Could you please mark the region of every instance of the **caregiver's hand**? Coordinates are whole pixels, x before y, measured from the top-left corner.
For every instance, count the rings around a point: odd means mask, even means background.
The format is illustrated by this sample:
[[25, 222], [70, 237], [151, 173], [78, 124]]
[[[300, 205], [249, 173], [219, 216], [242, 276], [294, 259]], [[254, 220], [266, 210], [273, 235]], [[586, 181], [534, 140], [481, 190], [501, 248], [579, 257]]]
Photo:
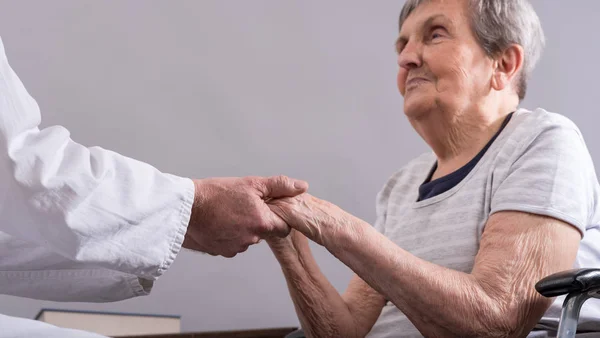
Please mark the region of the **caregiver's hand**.
[[244, 251], [251, 245], [259, 242], [261, 238], [272, 236], [287, 236], [290, 230], [287, 224], [271, 211], [265, 202], [273, 198], [296, 196], [305, 192], [309, 186], [306, 182], [289, 178], [285, 176], [273, 177], [214, 178], [195, 180], [196, 193], [190, 221], [183, 245], [186, 248], [211, 254], [232, 257], [239, 253]]

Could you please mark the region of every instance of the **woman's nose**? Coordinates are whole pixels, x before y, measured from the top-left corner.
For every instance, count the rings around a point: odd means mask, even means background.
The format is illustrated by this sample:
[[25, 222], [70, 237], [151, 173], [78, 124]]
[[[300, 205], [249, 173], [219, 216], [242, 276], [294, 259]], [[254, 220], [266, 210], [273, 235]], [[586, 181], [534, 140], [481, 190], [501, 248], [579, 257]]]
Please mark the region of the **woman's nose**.
[[408, 70], [420, 67], [422, 62], [421, 59], [419, 48], [416, 43], [408, 42], [399, 54], [398, 57], [398, 62], [399, 66]]

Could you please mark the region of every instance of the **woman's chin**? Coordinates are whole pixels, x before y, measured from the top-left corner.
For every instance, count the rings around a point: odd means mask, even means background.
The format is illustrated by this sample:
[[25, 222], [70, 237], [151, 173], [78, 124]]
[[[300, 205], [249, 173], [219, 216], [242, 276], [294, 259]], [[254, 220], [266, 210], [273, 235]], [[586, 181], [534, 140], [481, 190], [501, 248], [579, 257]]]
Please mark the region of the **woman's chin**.
[[416, 118], [420, 117], [425, 114], [433, 108], [435, 102], [434, 98], [419, 94], [415, 93], [410, 95], [404, 98], [404, 112], [407, 117], [412, 118]]

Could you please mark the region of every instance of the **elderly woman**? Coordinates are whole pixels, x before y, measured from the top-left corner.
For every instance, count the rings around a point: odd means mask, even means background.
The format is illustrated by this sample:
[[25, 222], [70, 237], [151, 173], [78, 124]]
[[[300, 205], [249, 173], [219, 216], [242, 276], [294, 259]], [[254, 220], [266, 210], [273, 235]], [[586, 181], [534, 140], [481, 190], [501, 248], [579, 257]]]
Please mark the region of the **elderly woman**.
[[[268, 239], [269, 245], [280, 263], [304, 331], [309, 337], [399, 337], [421, 335], [432, 337], [502, 337], [515, 336], [546, 337], [556, 330], [561, 301], [544, 298], [535, 292], [534, 283], [547, 275], [570, 268], [598, 266], [600, 241], [599, 222], [599, 188], [592, 161], [578, 128], [565, 117], [538, 109], [531, 111], [517, 108], [526, 91], [526, 81], [541, 53], [544, 38], [538, 18], [526, 0], [407, 0], [400, 15], [398, 41], [398, 88], [404, 99], [404, 112], [414, 128], [433, 150], [413, 160], [391, 177], [377, 198], [377, 222], [372, 226], [329, 203], [308, 195], [271, 201], [271, 209], [295, 229], [286, 239]], [[325, 247], [356, 273], [343, 296], [338, 293], [320, 271], [310, 252], [307, 237]], [[593, 302], [582, 313], [580, 329], [594, 330], [591, 314], [600, 308]]]

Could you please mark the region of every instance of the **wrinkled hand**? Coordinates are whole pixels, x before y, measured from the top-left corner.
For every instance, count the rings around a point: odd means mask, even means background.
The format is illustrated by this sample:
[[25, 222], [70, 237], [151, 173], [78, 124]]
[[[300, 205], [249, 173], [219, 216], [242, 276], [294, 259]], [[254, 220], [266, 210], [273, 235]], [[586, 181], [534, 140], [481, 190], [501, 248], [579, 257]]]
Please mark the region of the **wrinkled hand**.
[[255, 177], [237, 178], [213, 178], [194, 181], [196, 192], [191, 218], [183, 245], [186, 248], [211, 254], [232, 257], [238, 253], [246, 251], [249, 246], [257, 243], [263, 238], [270, 236], [287, 236], [291, 228], [284, 221], [271, 211], [265, 202], [273, 198], [292, 197], [305, 192], [309, 185], [303, 181], [291, 179], [284, 176], [266, 178]]
[[327, 246], [328, 241], [334, 241], [344, 231], [350, 231], [355, 222], [355, 217], [335, 205], [331, 203], [317, 198], [308, 194], [304, 194], [293, 197], [272, 200], [268, 202], [269, 208], [291, 227], [297, 230], [315, 242], [322, 245]]

